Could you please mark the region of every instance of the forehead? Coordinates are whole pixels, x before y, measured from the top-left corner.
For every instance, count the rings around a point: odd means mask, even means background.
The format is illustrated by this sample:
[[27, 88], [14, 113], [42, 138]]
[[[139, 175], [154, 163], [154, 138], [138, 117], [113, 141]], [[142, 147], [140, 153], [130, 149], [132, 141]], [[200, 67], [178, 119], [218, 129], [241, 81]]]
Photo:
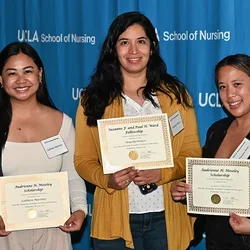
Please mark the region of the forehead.
[[227, 77], [227, 78], [232, 77], [249, 77], [244, 71], [232, 66], [224, 66], [220, 68], [218, 72], [218, 78], [222, 78]]
[[129, 26], [124, 32], [120, 34], [119, 38], [123, 38], [138, 37], [147, 37], [144, 29], [141, 25], [137, 24], [132, 24], [134, 25]]
[[22, 65], [22, 66], [26, 67], [24, 66], [31, 66], [35, 67], [36, 65], [33, 60], [33, 59], [26, 55], [27, 54], [20, 53], [19, 54], [11, 56], [7, 61], [4, 67], [5, 68], [12, 67], [14, 68]]

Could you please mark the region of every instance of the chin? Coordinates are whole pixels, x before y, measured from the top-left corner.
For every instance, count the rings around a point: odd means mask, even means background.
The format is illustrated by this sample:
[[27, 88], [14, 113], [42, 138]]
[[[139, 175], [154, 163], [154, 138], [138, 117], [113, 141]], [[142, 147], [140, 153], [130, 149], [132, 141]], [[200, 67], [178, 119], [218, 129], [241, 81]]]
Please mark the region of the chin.
[[247, 115], [249, 115], [249, 112], [248, 114], [240, 113], [235, 113], [233, 112], [230, 114], [236, 118], [241, 118]]

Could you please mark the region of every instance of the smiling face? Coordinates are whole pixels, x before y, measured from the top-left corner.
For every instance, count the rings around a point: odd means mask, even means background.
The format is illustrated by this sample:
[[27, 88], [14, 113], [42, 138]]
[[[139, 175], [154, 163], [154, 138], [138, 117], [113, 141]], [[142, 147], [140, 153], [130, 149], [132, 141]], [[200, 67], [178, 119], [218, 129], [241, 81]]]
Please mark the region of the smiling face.
[[121, 67], [121, 71], [123, 75], [126, 74], [133, 75], [140, 74], [138, 75], [145, 74], [146, 76], [146, 70], [150, 55], [150, 40], [146, 35], [143, 27], [137, 24], [134, 24], [127, 28], [119, 37], [116, 44], [116, 50]]
[[238, 118], [250, 115], [250, 77], [244, 72], [238, 69], [231, 66], [224, 66], [219, 69], [218, 74], [218, 81], [219, 93], [221, 101], [223, 105], [234, 117]]
[[39, 83], [41, 79], [42, 75], [42, 69], [38, 69], [38, 68], [32, 59], [28, 56], [20, 52], [19, 54], [11, 56], [3, 67], [2, 74], [0, 77], [0, 81], [6, 93], [10, 96], [10, 100], [24, 101], [32, 98], [36, 98], [36, 93], [39, 87]]

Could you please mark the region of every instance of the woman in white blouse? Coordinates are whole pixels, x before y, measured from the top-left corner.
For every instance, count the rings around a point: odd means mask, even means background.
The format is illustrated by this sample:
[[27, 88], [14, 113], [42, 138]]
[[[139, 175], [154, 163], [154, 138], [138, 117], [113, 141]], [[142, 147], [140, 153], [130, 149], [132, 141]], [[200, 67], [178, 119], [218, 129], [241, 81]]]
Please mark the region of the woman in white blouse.
[[[167, 73], [166, 66], [160, 55], [159, 44], [154, 27], [149, 19], [140, 12], [127, 12], [118, 16], [113, 22], [103, 43], [99, 59], [89, 85], [84, 93], [76, 115], [76, 137], [75, 164], [77, 172], [86, 180], [96, 186], [94, 198], [91, 233], [95, 250], [123, 250], [133, 248], [137, 250], [165, 250], [169, 249], [182, 250], [187, 248], [192, 237], [192, 219], [188, 216], [184, 205], [173, 202], [169, 191], [172, 181], [183, 178], [185, 174], [185, 157], [199, 157], [201, 152], [194, 110], [191, 99], [184, 85], [176, 78]], [[116, 157], [120, 157], [119, 163], [114, 163], [118, 170], [112, 174], [104, 174], [97, 123], [98, 119], [153, 115], [167, 112], [169, 119], [179, 113], [179, 123], [182, 119], [184, 129], [171, 136], [173, 152], [174, 167], [170, 168], [139, 170], [135, 169], [133, 161], [130, 167], [118, 169], [124, 164], [122, 153]], [[125, 138], [130, 142], [134, 140], [130, 138]], [[130, 148], [136, 148], [134, 144]]]
[[[69, 219], [63, 225], [58, 228], [48, 228], [7, 232], [5, 226], [3, 218], [0, 215], [0, 244], [2, 250], [24, 249], [25, 250], [36, 249], [67, 250], [72, 249], [70, 238], [70, 232], [80, 230], [87, 213], [86, 190], [84, 181], [79, 177], [74, 168], [73, 161], [75, 133], [71, 118], [57, 110], [51, 100], [47, 89], [44, 69], [43, 64], [37, 52], [28, 43], [10, 43], [1, 51], [0, 58], [0, 128], [1, 157], [0, 174], [6, 176], [47, 173], [56, 172], [67, 171], [68, 175], [70, 203], [72, 212]], [[62, 154], [55, 154], [54, 157], [49, 159], [44, 150], [41, 141], [54, 136], [61, 137], [68, 151]]]

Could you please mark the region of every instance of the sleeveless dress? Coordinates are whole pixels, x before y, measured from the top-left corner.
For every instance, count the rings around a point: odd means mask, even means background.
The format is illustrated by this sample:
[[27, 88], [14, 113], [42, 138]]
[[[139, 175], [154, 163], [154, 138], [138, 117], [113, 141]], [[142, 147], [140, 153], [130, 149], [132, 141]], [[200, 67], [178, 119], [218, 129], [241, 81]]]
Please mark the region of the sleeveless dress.
[[[66, 171], [68, 172], [71, 210], [73, 212], [80, 209], [87, 213], [86, 190], [84, 181], [79, 177], [74, 168], [73, 159], [75, 139], [75, 130], [71, 118], [64, 114], [61, 128], [59, 133], [61, 136], [69, 151], [66, 153], [50, 159], [47, 156], [40, 142], [24, 143], [11, 142], [7, 141], [2, 152], [2, 168], [3, 176], [44, 173]], [[12, 233], [5, 237], [0, 237], [0, 250], [72, 250], [70, 234], [64, 232], [58, 228], [46, 228], [44, 229], [24, 230], [10, 232]]]

